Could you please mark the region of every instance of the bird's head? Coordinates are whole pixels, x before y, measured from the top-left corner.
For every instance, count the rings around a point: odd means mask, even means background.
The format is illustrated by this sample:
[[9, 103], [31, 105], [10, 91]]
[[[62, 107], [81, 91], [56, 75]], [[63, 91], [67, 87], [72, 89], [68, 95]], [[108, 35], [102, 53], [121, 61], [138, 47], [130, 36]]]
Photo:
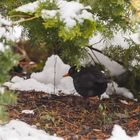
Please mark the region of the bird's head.
[[72, 78], [78, 71], [78, 70], [76, 66], [72, 66], [69, 70], [68, 73], [64, 74], [63, 77], [71, 76]]

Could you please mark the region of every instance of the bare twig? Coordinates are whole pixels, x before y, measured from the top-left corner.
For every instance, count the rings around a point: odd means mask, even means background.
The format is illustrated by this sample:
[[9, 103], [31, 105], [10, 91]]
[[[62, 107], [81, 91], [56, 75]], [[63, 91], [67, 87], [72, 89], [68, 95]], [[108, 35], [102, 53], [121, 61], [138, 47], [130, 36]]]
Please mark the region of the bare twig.
[[92, 46], [93, 46], [99, 43], [103, 40], [103, 38], [101, 39], [97, 42], [93, 44], [89, 45]]
[[37, 18], [38, 17], [30, 17], [32, 18], [22, 19], [13, 23], [13, 25], [15, 25], [25, 22], [30, 21]]
[[55, 89], [56, 83], [55, 79], [56, 81], [56, 69], [57, 59], [55, 55], [54, 57], [55, 61], [54, 59], [55, 63], [54, 61], [54, 95], [55, 93]]

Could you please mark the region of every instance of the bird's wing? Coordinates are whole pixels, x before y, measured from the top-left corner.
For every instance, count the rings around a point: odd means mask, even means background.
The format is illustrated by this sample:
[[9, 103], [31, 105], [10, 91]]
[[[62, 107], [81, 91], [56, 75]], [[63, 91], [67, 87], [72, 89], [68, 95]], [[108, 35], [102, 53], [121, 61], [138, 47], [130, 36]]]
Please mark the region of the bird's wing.
[[86, 75], [81, 75], [80, 77], [76, 77], [74, 80], [74, 85], [76, 85], [78, 87], [90, 88], [94, 87], [96, 81], [94, 80], [96, 80], [93, 76], [89, 74], [88, 75], [84, 74]]
[[108, 80], [107, 79], [104, 75], [96, 75], [94, 78], [96, 79], [96, 83], [100, 83], [98, 84], [103, 83], [107, 83]]
[[78, 87], [93, 88], [93, 87], [98, 85], [99, 83], [99, 85], [103, 83], [107, 83], [107, 80], [105, 76], [103, 75], [97, 75], [99, 74], [95, 75], [97, 74], [87, 73], [83, 73], [85, 74], [80, 74], [80, 77], [78, 74], [78, 76], [74, 78], [74, 85], [77, 85]]

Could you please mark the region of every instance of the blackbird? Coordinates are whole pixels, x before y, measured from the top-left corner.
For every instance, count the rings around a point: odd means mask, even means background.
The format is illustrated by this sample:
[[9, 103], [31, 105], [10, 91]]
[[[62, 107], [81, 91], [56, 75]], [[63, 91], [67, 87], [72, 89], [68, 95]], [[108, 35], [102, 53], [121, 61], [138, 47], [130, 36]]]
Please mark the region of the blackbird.
[[64, 75], [64, 77], [67, 76], [71, 76], [73, 79], [74, 86], [76, 90], [81, 96], [86, 97], [91, 97], [98, 96], [100, 99], [101, 94], [105, 92], [107, 87], [107, 83], [108, 81], [105, 75], [95, 66], [91, 65], [92, 66], [82, 67], [81, 66], [80, 70], [77, 70], [75, 66], [71, 67], [68, 72], [68, 73]]

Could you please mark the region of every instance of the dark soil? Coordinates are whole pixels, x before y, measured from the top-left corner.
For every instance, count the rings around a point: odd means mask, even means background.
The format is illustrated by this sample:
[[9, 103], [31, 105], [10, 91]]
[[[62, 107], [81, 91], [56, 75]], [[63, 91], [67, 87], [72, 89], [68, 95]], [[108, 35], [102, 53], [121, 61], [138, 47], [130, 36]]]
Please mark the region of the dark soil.
[[[47, 93], [26, 92], [18, 93], [18, 101], [16, 105], [9, 107], [10, 119], [19, 119], [32, 125], [36, 125], [39, 128], [44, 129], [47, 133], [54, 134], [64, 138], [66, 140], [103, 140], [110, 137], [114, 124], [118, 124], [122, 126], [126, 130], [127, 134], [132, 136], [136, 135], [140, 127], [140, 106], [139, 102], [135, 102], [131, 100], [125, 99], [121, 97], [116, 96], [109, 99], [100, 100], [96, 98], [92, 99], [86, 99], [72, 95], [64, 96], [58, 96], [52, 95], [54, 96], [49, 97]], [[22, 113], [22, 110], [26, 110], [24, 109], [34, 110], [35, 114], [26, 114]], [[122, 102], [126, 101], [127, 103]]]

